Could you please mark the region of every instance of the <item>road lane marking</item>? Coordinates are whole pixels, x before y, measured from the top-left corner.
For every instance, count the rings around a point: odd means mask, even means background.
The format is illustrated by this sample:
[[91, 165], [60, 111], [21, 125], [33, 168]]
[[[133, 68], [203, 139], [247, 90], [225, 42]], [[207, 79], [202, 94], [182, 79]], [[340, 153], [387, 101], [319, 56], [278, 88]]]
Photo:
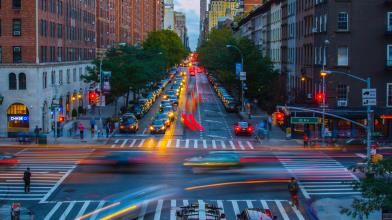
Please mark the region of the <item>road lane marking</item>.
[[246, 142], [250, 149], [254, 149], [254, 148], [251, 143], [250, 141], [246, 141]]
[[248, 208], [253, 208], [253, 205], [251, 200], [246, 200], [246, 205], [247, 203]]
[[57, 202], [56, 204], [45, 217], [44, 220], [50, 220], [59, 207], [62, 205], [62, 202]]
[[242, 149], [240, 150], [245, 150], [244, 145], [243, 147], [242, 141], [238, 141], [239, 147]]
[[206, 149], [207, 149], [207, 145], [206, 140], [203, 140], [203, 148]]
[[203, 200], [198, 200], [199, 208], [199, 220], [206, 220], [206, 215], [205, 204]]
[[138, 220], [143, 220], [145, 215], [147, 211], [148, 201], [144, 201], [146, 202], [143, 202], [141, 206], [141, 210], [139, 216], [138, 215]]
[[186, 139], [185, 144], [185, 148], [189, 148], [189, 139]]
[[114, 144], [112, 144], [111, 148], [113, 148], [117, 145], [116, 144], [121, 140], [117, 139], [114, 141]]
[[49, 197], [60, 185], [70, 174], [76, 166], [72, 166], [74, 167], [72, 168], [65, 173], [63, 177], [61, 177], [61, 179], [57, 181], [55, 185], [48, 191], [46, 195], [42, 198], [40, 202], [42, 202], [46, 201]]
[[145, 140], [146, 139], [142, 139], [139, 144], [138, 147], [141, 148], [143, 147]]
[[163, 200], [158, 200], [158, 202], [155, 213], [154, 218], [154, 220], [160, 220], [161, 218], [160, 219], [163, 204]]
[[[222, 213], [226, 213], [224, 212], [224, 208], [222, 200], [217, 200], [217, 204], [218, 208], [220, 208]], [[222, 218], [221, 220], [226, 220], [226, 218]]]
[[62, 214], [59, 220], [65, 220], [66, 218], [67, 217], [74, 206], [76, 202], [75, 201], [71, 201], [73, 202], [70, 202], [68, 206], [64, 212]]
[[216, 149], [217, 145], [216, 147], [216, 141], [214, 140], [212, 140], [212, 145], [213, 149]]
[[[282, 216], [284, 220], [289, 220], [289, 218], [284, 208], [283, 209], [283, 204], [282, 206], [281, 201], [277, 200], [276, 199], [275, 203], [277, 206], [280, 212], [280, 213]], [[292, 208], [295, 209], [295, 207]]]
[[299, 220], [305, 220], [305, 219], [302, 214], [297, 208], [293, 208], [292, 210], [293, 210]]
[[198, 147], [198, 140], [196, 138], [194, 141], [194, 148], [197, 149]]
[[[105, 202], [106, 201], [103, 201], [99, 202], [99, 203], [96, 209], [97, 210], [99, 210], [104, 206]], [[99, 213], [100, 212], [96, 212], [94, 215], [93, 214], [89, 220], [95, 220], [97, 217]]]
[[238, 205], [237, 200], [231, 200], [232, 206], [233, 206], [233, 210], [235, 214], [236, 217], [239, 213], [240, 214], [239, 206]]
[[356, 157], [357, 156], [363, 159], [367, 158], [367, 156], [365, 154], [361, 153], [356, 153]]
[[223, 123], [224, 122], [213, 120], [203, 120], [207, 122], [219, 123]]
[[123, 148], [128, 141], [128, 139], [124, 139], [123, 143], [120, 145], [120, 148]]
[[77, 215], [77, 216], [76, 220], [77, 219], [81, 216], [84, 215], [85, 211], [86, 213], [86, 210], [90, 203], [90, 201], [85, 201], [87, 202], [84, 202], [83, 206], [82, 206]]
[[176, 220], [176, 200], [171, 200], [171, 204], [170, 215], [170, 220]]
[[221, 142], [221, 145], [223, 149], [226, 149], [226, 146], [224, 141], [223, 140], [219, 141]]
[[130, 148], [134, 147], [135, 143], [136, 143], [136, 139], [133, 139], [130, 145], [129, 146]]
[[234, 151], [236, 149], [234, 144], [233, 141], [230, 140], [229, 143], [231, 146]]
[[167, 142], [166, 147], [169, 148], [171, 147], [172, 139], [169, 139]]
[[147, 128], [145, 128], [142, 133], [144, 136], [145, 132], [146, 134]]
[[181, 140], [180, 139], [176, 139], [176, 148], [179, 148], [180, 146], [180, 142]]
[[265, 209], [269, 209], [269, 207], [266, 201], [264, 200], [260, 200], [261, 203], [263, 208]]

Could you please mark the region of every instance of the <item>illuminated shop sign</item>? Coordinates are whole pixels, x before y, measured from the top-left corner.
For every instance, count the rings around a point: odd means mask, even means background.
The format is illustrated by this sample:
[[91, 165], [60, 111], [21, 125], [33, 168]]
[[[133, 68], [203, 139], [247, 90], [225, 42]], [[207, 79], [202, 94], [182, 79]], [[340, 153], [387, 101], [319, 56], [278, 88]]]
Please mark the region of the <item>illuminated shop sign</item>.
[[27, 121], [29, 120], [29, 116], [23, 115], [14, 115], [12, 116], [8, 116], [8, 121]]

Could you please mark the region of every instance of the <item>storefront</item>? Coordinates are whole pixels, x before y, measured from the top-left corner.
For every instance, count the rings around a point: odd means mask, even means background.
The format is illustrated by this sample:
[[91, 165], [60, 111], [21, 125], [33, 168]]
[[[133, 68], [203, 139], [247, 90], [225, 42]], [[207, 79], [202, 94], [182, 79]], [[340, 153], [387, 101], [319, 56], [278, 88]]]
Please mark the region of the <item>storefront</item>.
[[29, 111], [26, 105], [25, 105], [21, 103], [15, 103], [11, 105], [10, 105], [7, 111], [7, 129], [8, 135], [9, 137], [13, 137], [22, 132], [29, 132], [30, 124]]

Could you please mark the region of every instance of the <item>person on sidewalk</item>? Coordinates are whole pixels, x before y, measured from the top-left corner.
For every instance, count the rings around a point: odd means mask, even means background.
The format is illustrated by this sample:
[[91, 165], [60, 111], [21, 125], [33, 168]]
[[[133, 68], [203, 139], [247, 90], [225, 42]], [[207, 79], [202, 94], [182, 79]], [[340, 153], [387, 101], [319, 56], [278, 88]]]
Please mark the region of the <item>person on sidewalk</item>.
[[105, 126], [106, 138], [108, 138], [110, 133], [110, 122], [108, 121]]
[[40, 130], [36, 124], [36, 126], [34, 130], [35, 136], [35, 143], [38, 144]]
[[24, 172], [23, 178], [24, 182], [24, 189], [25, 193], [31, 192], [30, 191], [31, 175], [30, 168], [28, 167]]
[[293, 177], [292, 176], [290, 183], [288, 185], [288, 189], [291, 196], [291, 200], [292, 206], [298, 208], [299, 203], [298, 198], [298, 191], [299, 187], [297, 182], [295, 178]]
[[95, 129], [95, 125], [96, 123], [94, 118], [93, 117], [90, 121], [91, 135], [91, 137], [94, 137]]
[[270, 130], [271, 132], [272, 126], [272, 117], [270, 116], [268, 116], [268, 120], [267, 123], [269, 132]]
[[309, 145], [309, 137], [306, 132], [303, 137], [303, 141], [304, 147], [310, 146]]
[[80, 122], [79, 125], [80, 137], [82, 141], [84, 138], [84, 127], [83, 123]]

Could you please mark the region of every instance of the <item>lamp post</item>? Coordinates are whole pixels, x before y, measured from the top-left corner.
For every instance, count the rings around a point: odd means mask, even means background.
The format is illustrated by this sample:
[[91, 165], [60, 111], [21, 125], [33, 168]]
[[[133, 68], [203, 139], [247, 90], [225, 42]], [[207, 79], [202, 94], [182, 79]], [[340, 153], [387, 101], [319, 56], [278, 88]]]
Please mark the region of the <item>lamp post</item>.
[[[236, 49], [239, 53], [241, 57], [241, 72], [243, 72], [244, 65], [244, 61], [242, 52], [241, 51], [237, 46], [228, 44], [228, 45], [225, 46], [228, 48], [232, 48]], [[241, 112], [244, 112], [244, 83], [245, 82], [241, 81]]]
[[[371, 154], [370, 156], [371, 144], [371, 135], [372, 129], [371, 125], [372, 121], [372, 115], [371, 117], [372, 110], [370, 105], [367, 105], [367, 123], [366, 127], [367, 133], [367, 158], [370, 162]], [[371, 79], [370, 77], [364, 78], [358, 77], [358, 76], [343, 72], [338, 71], [324, 70], [319, 74], [322, 76], [324, 75], [324, 77], [330, 74], [339, 74], [347, 76], [363, 82], [366, 83], [367, 89], [370, 89], [371, 87]]]
[[325, 40], [324, 43], [324, 53], [322, 71], [320, 74], [322, 78], [322, 93], [323, 97], [322, 104], [322, 130], [321, 128], [322, 135], [321, 133], [322, 139], [322, 143], [324, 146], [325, 140], [325, 121], [326, 95], [326, 89], [325, 78], [327, 75], [325, 71], [326, 62], [327, 58], [326, 48], [329, 44], [330, 43], [329, 40]]

